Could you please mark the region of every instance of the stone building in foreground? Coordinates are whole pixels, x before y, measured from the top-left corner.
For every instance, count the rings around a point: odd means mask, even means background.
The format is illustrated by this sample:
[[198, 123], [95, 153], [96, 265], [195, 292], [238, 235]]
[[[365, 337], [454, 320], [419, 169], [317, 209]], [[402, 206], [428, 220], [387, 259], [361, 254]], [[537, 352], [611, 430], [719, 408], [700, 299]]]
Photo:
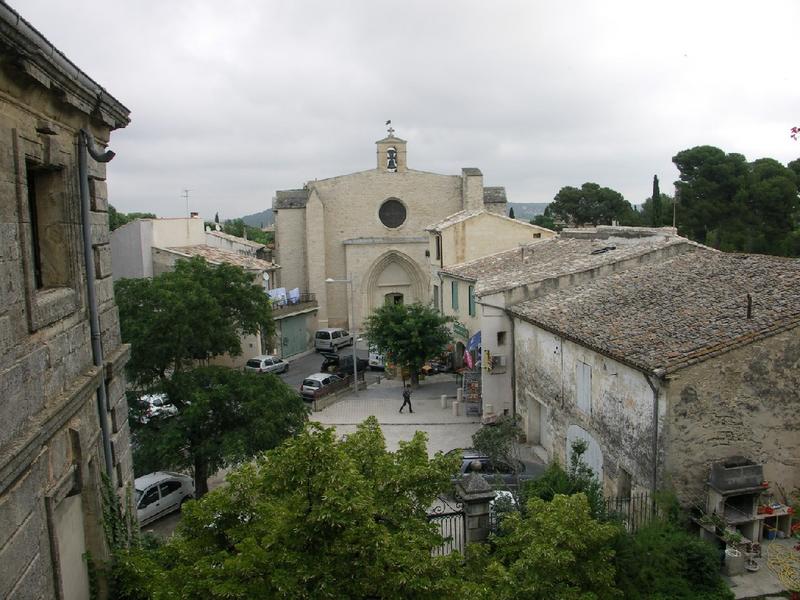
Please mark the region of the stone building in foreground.
[[[127, 126], [129, 111], [62, 54], [4, 2], [0, 1], [0, 423], [0, 598], [71, 600], [89, 598], [89, 576], [84, 555], [88, 552], [97, 560], [105, 557], [100, 487], [102, 473], [108, 473], [121, 498], [132, 474], [123, 370], [129, 349], [121, 343], [112, 283], [104, 164], [88, 159], [90, 241], [97, 313], [90, 312], [83, 234], [78, 151], [79, 130], [86, 129], [93, 144], [105, 145], [112, 130]], [[104, 357], [95, 365], [89, 315], [95, 314]]]
[[579, 437], [588, 443], [588, 461], [609, 493], [627, 497], [632, 492], [666, 487], [673, 489], [684, 503], [704, 505], [705, 484], [712, 464], [739, 456], [763, 466], [764, 478], [788, 493], [800, 484], [800, 259], [723, 253], [705, 248], [591, 280], [516, 304], [509, 309], [514, 321], [516, 407], [525, 424], [529, 442], [539, 445], [548, 457], [567, 463], [572, 442]]

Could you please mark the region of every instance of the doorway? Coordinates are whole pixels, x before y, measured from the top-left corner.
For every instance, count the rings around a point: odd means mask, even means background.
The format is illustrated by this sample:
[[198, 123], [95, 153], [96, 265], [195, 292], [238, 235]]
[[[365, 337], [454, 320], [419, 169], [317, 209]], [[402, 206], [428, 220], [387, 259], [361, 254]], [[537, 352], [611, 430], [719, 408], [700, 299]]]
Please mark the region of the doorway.
[[402, 305], [404, 302], [404, 296], [402, 293], [398, 293], [389, 293], [384, 296], [385, 302], [387, 304]]

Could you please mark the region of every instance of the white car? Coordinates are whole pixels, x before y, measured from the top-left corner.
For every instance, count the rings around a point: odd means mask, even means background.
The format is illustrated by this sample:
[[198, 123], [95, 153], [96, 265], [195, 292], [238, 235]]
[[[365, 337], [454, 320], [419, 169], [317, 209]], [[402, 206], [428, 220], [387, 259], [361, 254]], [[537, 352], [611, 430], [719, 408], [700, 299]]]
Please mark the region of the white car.
[[257, 373], [286, 373], [289, 369], [289, 363], [276, 356], [270, 355], [260, 355], [248, 360], [244, 368], [247, 371]]
[[144, 410], [139, 420], [144, 424], [148, 423], [153, 418], [162, 418], [176, 415], [178, 411], [177, 407], [170, 403], [166, 395], [162, 394], [148, 394], [140, 397], [140, 400], [144, 406]]
[[164, 471], [160, 471], [145, 475], [135, 479], [135, 499], [139, 524], [144, 525], [180, 508], [184, 501], [193, 497], [195, 489], [193, 479], [187, 475]]
[[315, 349], [320, 350], [337, 351], [342, 347], [347, 346], [354, 343], [353, 335], [341, 328], [324, 328], [316, 331], [314, 341]]
[[369, 366], [371, 370], [381, 370], [385, 369], [385, 360], [383, 355], [379, 353], [372, 347], [369, 352]]

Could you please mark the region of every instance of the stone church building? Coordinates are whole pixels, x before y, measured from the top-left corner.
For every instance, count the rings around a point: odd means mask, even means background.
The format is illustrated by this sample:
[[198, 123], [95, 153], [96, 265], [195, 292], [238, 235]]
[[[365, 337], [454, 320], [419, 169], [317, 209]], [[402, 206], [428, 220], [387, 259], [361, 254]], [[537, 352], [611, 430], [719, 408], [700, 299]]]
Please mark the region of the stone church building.
[[376, 164], [374, 169], [309, 182], [301, 189], [278, 191], [273, 202], [275, 217], [276, 263], [281, 264], [281, 286], [315, 294], [318, 305], [317, 317], [318, 327], [353, 326], [349, 321], [348, 284], [325, 282], [329, 278], [340, 280], [351, 278], [355, 292], [353, 321], [358, 328], [372, 310], [386, 302], [431, 303], [430, 291], [429, 241], [426, 227], [460, 211], [481, 209], [500, 214], [506, 214], [506, 195], [503, 187], [484, 187], [482, 172], [476, 168], [464, 168], [460, 175], [444, 175], [408, 168], [407, 141], [397, 138], [390, 127], [388, 137], [377, 141]]

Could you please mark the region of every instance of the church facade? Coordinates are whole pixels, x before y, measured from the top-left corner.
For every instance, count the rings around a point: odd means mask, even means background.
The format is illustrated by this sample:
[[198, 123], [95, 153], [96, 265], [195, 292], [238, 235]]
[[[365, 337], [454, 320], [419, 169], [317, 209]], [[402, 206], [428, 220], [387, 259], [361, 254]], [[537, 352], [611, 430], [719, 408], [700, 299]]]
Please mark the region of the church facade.
[[[483, 209], [500, 214], [506, 213], [505, 189], [497, 187], [484, 188], [481, 170], [465, 167], [460, 175], [443, 175], [407, 168], [407, 141], [396, 137], [390, 127], [389, 136], [376, 142], [376, 167], [365, 171], [309, 182], [301, 189], [278, 191], [274, 200], [276, 260], [282, 266], [280, 286], [315, 294], [318, 305], [317, 317], [318, 327], [360, 327], [364, 319], [376, 308], [387, 302], [430, 304], [430, 271], [427, 227], [459, 211]], [[325, 281], [327, 279], [352, 280], [354, 316], [349, 315], [349, 284]]]

